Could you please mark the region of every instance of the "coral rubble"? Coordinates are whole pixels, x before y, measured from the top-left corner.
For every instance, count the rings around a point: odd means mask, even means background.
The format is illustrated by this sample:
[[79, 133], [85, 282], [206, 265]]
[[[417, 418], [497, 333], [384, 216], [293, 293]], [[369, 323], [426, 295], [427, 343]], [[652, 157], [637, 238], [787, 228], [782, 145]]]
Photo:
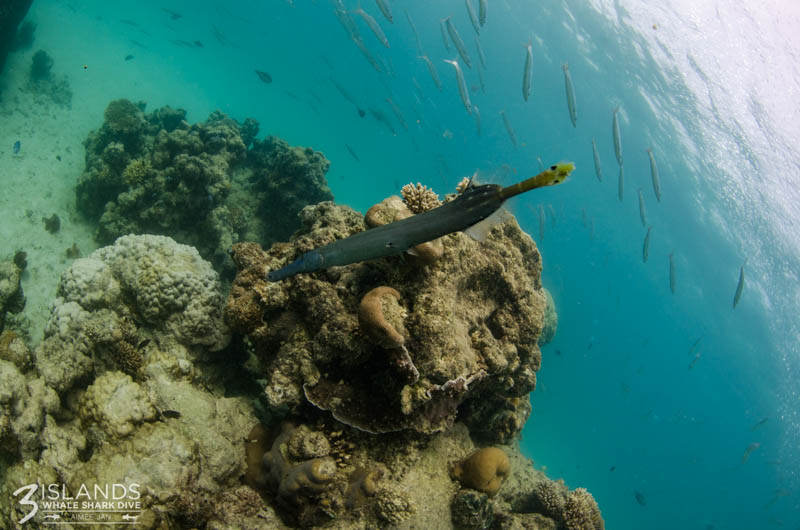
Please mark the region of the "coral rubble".
[[292, 147], [278, 138], [255, 139], [259, 126], [252, 118], [240, 123], [219, 112], [213, 112], [205, 122], [191, 125], [186, 120], [186, 111], [164, 107], [145, 114], [143, 103], [136, 104], [125, 99], [112, 101], [105, 112], [103, 125], [86, 139], [86, 168], [79, 180], [77, 191], [78, 208], [90, 219], [100, 223], [95, 237], [100, 244], [108, 244], [121, 235], [149, 233], [167, 235], [182, 243], [194, 246], [219, 269], [233, 271], [226, 251], [240, 240], [258, 241], [265, 245], [288, 238], [299, 226], [297, 214], [306, 205], [333, 198], [324, 178], [330, 164], [322, 154], [308, 148]]

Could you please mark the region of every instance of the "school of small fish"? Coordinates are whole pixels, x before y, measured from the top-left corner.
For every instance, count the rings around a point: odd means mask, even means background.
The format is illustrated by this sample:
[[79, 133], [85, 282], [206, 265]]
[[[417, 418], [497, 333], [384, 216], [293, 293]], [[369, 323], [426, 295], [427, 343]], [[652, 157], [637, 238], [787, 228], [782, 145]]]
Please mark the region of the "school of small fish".
[[[476, 137], [483, 136], [485, 126], [478, 105], [471, 100], [471, 93], [486, 93], [486, 73], [489, 66], [481, 39], [486, 30], [489, 0], [464, 0], [463, 12], [455, 8], [438, 20], [443, 49], [448, 55], [442, 61], [452, 66], [459, 98], [464, 108], [474, 119]], [[359, 19], [385, 48], [390, 48], [390, 41], [376, 16], [369, 13], [359, 0], [356, 8], [347, 10], [343, 0], [331, 0], [334, 13], [347, 35], [374, 69], [385, 76], [381, 78], [387, 88], [386, 76], [393, 76], [394, 69], [390, 60], [370, 49], [362, 37], [355, 19]], [[437, 128], [439, 137], [450, 139], [457, 135], [456, 129], [444, 126], [434, 117], [425, 115], [423, 106], [436, 107], [416, 78], [411, 77], [414, 85], [412, 109], [408, 108], [390, 94], [382, 99], [395, 119], [390, 121], [387, 113], [377, 108], [368, 107], [369, 115], [382, 125], [393, 135], [397, 135], [396, 123], [404, 130], [410, 130], [405, 116], [413, 111], [412, 126]], [[611, 144], [618, 166], [617, 199], [624, 203], [625, 173], [622, 142], [623, 127], [630, 122], [621, 104], [613, 106], [610, 142], [592, 137], [591, 142], [595, 174], [599, 184], [604, 181], [600, 145]], [[425, 49], [417, 26], [408, 9], [404, 9], [405, 17], [415, 44], [416, 56], [424, 64], [433, 85], [439, 91], [448, 91], [436, 65], [440, 58], [435, 51]], [[534, 55], [538, 53], [538, 38], [533, 33], [524, 45], [524, 60], [521, 68], [522, 78], [521, 89], [524, 102], [530, 102], [533, 95], [534, 73]], [[567, 114], [573, 128], [577, 128], [578, 108], [576, 89], [569, 63], [564, 61], [561, 65]], [[642, 261], [647, 264], [651, 245], [652, 227], [648, 218], [645, 191], [640, 186], [637, 190], [640, 223], [645, 232], [642, 250]], [[526, 141], [520, 141], [511, 123], [525, 121], [509, 108], [499, 111], [503, 126], [514, 149], [526, 148]], [[650, 146], [645, 151], [649, 161], [652, 190], [658, 204], [662, 202], [662, 190], [656, 150]], [[676, 294], [678, 275], [675, 250], [669, 254], [668, 282], [671, 294]], [[391, 0], [376, 0], [374, 5], [383, 17], [383, 22], [393, 24]], [[745, 285], [744, 263], [740, 269], [732, 304], [734, 310], [740, 304]], [[362, 118], [367, 114], [342, 85], [331, 76], [330, 80], [345, 99], [354, 105]], [[463, 30], [471, 26], [474, 49], [471, 55], [456, 25]], [[581, 215], [582, 225], [590, 231], [590, 238], [594, 237], [594, 220], [584, 208]], [[466, 77], [476, 55], [477, 76]], [[641, 172], [635, 167], [630, 174], [637, 178]], [[438, 169], [444, 179], [449, 170]], [[544, 237], [544, 224], [540, 228], [540, 239]], [[435, 20], [428, 20], [428, 25], [435, 25]], [[537, 66], [537, 79], [541, 75]], [[413, 136], [410, 141], [417, 146]], [[349, 145], [347, 150], [355, 154]]]

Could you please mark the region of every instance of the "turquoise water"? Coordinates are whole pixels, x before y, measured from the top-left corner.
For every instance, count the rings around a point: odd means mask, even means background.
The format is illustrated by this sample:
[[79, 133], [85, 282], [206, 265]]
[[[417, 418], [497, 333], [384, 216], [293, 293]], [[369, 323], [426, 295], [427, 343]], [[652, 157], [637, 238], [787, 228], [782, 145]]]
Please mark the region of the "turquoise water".
[[[387, 23], [372, 0], [362, 4], [384, 29], [392, 48], [385, 49], [361, 20], [356, 22], [367, 48], [392, 71], [378, 74], [346, 35], [327, 1], [117, 3], [37, 0], [28, 17], [38, 22], [37, 44], [53, 55], [58, 70], [66, 72], [93, 128], [100, 125], [107, 101], [119, 97], [188, 109], [190, 122], [201, 121], [218, 108], [238, 119], [257, 118], [264, 132], [323, 151], [332, 162], [328, 180], [337, 200], [363, 211], [411, 180], [445, 193], [477, 169], [488, 180], [506, 183], [538, 172], [539, 161], [573, 160], [578, 168], [569, 183], [516, 198], [510, 206], [544, 254], [544, 283], [556, 299], [560, 326], [555, 340], [545, 347], [531, 418], [523, 434], [523, 450], [553, 478], [563, 477], [571, 487], [585, 486], [595, 495], [610, 529], [708, 529], [795, 528], [800, 524], [798, 482], [798, 354], [800, 224], [797, 138], [798, 71], [790, 59], [799, 47], [786, 28], [797, 27], [797, 9], [776, 4], [751, 13], [735, 2], [662, 6], [636, 2], [555, 2], [489, 1], [488, 19], [479, 36], [486, 56], [485, 93], [480, 92], [473, 32], [462, 1], [392, 2], [394, 24]], [[460, 101], [453, 68], [442, 61], [458, 57], [443, 45], [438, 21], [449, 14], [467, 46], [474, 66], [464, 70], [471, 100], [481, 110], [482, 136]], [[624, 201], [618, 201], [617, 172], [611, 134], [612, 112], [618, 105], [625, 167]], [[405, 11], [411, 16], [444, 85], [439, 93], [419, 55]], [[577, 129], [569, 122], [561, 64], [568, 61], [579, 107]], [[533, 43], [533, 91], [527, 103], [522, 98], [522, 71], [527, 40]], [[640, 222], [637, 192], [641, 187], [652, 232], [649, 260], [642, 264], [642, 243], [646, 230]], [[344, 98], [329, 79], [333, 77], [362, 109], [380, 109], [392, 123], [397, 135]], [[655, 201], [646, 149], [653, 148], [660, 172], [663, 198]], [[739, 306], [731, 308], [741, 265], [745, 262], [746, 282]], [[590, 139], [599, 144], [604, 180], [595, 178]], [[506, 110], [520, 144], [514, 150], [498, 111]], [[388, 96], [399, 106], [409, 127], [405, 131], [386, 102]], [[675, 294], [670, 291], [668, 254], [675, 253]], [[548, 211], [543, 241], [539, 239], [538, 205]], [[264, 85], [253, 71], [268, 71], [274, 82]], [[745, 460], [744, 451], [753, 443], [761, 444]], [[162, 6], [183, 15], [174, 21]]]

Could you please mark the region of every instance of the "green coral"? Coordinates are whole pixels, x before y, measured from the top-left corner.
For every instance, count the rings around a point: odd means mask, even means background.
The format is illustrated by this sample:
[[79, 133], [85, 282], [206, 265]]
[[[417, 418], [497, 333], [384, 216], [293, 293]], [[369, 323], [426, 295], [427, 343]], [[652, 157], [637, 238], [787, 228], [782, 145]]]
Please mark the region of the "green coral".
[[104, 119], [109, 128], [116, 133], [128, 134], [135, 132], [143, 126], [144, 122], [141, 109], [137, 105], [126, 99], [118, 99], [110, 102], [104, 113]]

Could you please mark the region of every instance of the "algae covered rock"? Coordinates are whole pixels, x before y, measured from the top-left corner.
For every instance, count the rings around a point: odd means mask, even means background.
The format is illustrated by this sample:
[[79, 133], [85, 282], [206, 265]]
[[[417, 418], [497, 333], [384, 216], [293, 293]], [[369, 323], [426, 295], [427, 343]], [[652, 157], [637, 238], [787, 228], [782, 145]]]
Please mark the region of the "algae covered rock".
[[292, 147], [280, 139], [254, 140], [259, 124], [250, 118], [241, 124], [218, 111], [211, 114], [205, 122], [190, 125], [183, 110], [164, 107], [145, 114], [145, 104], [122, 99], [109, 102], [101, 129], [91, 132], [86, 140], [86, 167], [77, 186], [78, 209], [98, 226], [95, 239], [102, 244], [108, 244], [121, 235], [148, 233], [166, 235], [197, 248], [202, 256], [218, 266], [231, 267], [227, 252], [232, 244], [244, 239], [268, 243], [287, 238], [299, 227], [297, 215], [303, 206], [332, 198], [325, 179], [329, 163], [322, 154], [309, 148]]
[[[508, 441], [520, 431], [530, 409], [526, 396], [534, 389], [541, 356], [537, 343], [543, 324], [545, 300], [540, 280], [541, 258], [533, 242], [512, 219], [494, 228], [484, 242], [476, 242], [460, 232], [442, 237], [443, 258], [428, 266], [409, 263], [402, 255], [296, 276], [275, 284], [266, 280], [267, 272], [283, 266], [304, 252], [366, 229], [363, 219], [349, 208], [325, 203], [305, 208], [301, 216], [303, 226], [290, 243], [273, 245], [267, 252], [254, 244], [236, 244], [232, 252], [239, 269], [226, 309], [226, 319], [235, 330], [246, 335], [252, 352], [263, 364], [266, 396], [271, 406], [297, 410], [307, 402], [329, 412], [341, 423], [372, 433], [408, 430], [431, 433], [449, 428], [460, 408], [471, 412], [463, 420], [490, 441]], [[382, 319], [368, 319], [358, 308], [376, 287], [383, 289], [372, 306]], [[486, 433], [484, 426], [491, 425], [497, 432]]]

